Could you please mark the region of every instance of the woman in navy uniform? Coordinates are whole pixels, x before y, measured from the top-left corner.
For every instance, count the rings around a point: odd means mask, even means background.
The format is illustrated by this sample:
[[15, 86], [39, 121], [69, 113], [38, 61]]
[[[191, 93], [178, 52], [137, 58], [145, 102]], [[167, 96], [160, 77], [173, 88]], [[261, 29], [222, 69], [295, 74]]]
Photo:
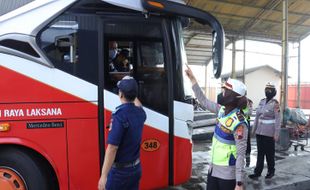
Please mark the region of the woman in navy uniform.
[[257, 161], [255, 169], [253, 174], [249, 175], [249, 178], [256, 179], [261, 176], [264, 166], [264, 158], [266, 155], [268, 170], [267, 174], [264, 178], [269, 179], [273, 177], [275, 172], [275, 141], [277, 141], [279, 136], [280, 126], [281, 122], [280, 121], [280, 109], [279, 102], [274, 98], [276, 94], [276, 89], [274, 85], [270, 82], [266, 84], [265, 91], [266, 98], [261, 100], [256, 111], [256, 117], [254, 123], [254, 128], [253, 133], [257, 134], [256, 135], [257, 145]]
[[116, 110], [112, 115], [110, 130], [107, 141], [108, 145], [105, 153], [105, 157], [101, 175], [98, 185], [99, 190], [139, 190], [139, 183], [141, 176], [140, 153], [140, 147], [144, 123], [146, 119], [146, 114], [137, 98], [138, 87], [136, 81], [131, 77], [127, 76], [118, 82], [117, 86], [119, 89], [119, 97], [122, 104], [116, 108]]

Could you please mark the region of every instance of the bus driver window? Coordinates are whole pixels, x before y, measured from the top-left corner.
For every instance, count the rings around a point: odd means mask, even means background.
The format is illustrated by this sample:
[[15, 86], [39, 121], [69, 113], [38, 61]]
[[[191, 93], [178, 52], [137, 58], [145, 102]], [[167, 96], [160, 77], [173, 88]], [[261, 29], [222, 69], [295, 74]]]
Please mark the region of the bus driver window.
[[109, 55], [108, 59], [109, 67], [108, 69], [109, 73], [109, 77], [110, 83], [112, 86], [111, 90], [117, 92], [113, 89], [116, 88], [116, 83], [120, 80], [125, 76], [132, 76], [133, 74], [133, 68], [132, 63], [133, 55], [132, 57], [133, 51], [133, 42], [127, 41], [120, 41], [112, 40], [108, 42], [109, 50]]

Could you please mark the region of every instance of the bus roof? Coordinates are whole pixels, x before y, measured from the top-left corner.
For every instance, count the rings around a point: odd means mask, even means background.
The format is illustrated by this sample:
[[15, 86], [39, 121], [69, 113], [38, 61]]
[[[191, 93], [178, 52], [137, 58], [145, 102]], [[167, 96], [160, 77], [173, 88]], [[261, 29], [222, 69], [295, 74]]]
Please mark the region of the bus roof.
[[[0, 36], [7, 34], [21, 34], [35, 36], [44, 25], [54, 19], [57, 14], [62, 11], [75, 2], [80, 0], [36, 0], [29, 3], [19, 8], [4, 15], [0, 16]], [[144, 11], [141, 1], [143, 0], [101, 0], [101, 1], [115, 5], [121, 7], [138, 11]], [[168, 0], [175, 2], [184, 4], [184, 0]]]
[[[138, 11], [143, 11], [144, 9], [142, 5], [142, 0], [120, 0], [122, 1], [118, 0], [101, 0], [103, 1], [117, 6], [130, 9]], [[171, 1], [173, 2], [185, 4], [184, 0], [169, 0], [167, 1]]]

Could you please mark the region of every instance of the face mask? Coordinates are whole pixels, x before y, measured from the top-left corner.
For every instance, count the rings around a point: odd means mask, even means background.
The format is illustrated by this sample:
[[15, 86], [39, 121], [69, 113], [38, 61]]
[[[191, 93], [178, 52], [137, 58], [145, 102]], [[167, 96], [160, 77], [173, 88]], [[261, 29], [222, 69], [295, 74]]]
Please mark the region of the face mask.
[[109, 59], [114, 59], [115, 58], [117, 54], [117, 50], [109, 50]]
[[224, 95], [226, 96], [223, 96], [223, 93], [218, 94], [217, 99], [217, 103], [223, 106], [226, 106], [232, 104], [236, 99], [236, 97], [231, 94], [229, 92]]
[[272, 99], [276, 94], [276, 90], [274, 89], [267, 89], [269, 90], [265, 90], [265, 95], [267, 99]]

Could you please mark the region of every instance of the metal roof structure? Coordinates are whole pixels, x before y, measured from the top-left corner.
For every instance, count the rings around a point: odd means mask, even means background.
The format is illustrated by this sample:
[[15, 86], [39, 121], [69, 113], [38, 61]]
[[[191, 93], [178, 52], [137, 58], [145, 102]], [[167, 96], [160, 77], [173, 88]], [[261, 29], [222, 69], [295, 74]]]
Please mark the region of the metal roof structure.
[[[263, 41], [268, 42], [272, 42], [280, 44], [282, 39], [282, 0], [187, 0], [187, 5], [202, 9], [210, 13], [218, 19], [223, 26], [226, 37], [226, 46], [231, 41], [246, 38], [244, 39]], [[194, 49], [198, 50], [193, 55], [191, 50], [187, 52], [189, 64], [205, 64], [209, 62], [211, 58], [211, 33], [208, 34], [208, 27], [201, 26], [195, 23], [192, 23], [185, 33], [185, 44], [187, 40], [187, 50]], [[288, 9], [288, 39], [292, 42], [297, 42], [308, 36], [310, 33], [310, 0], [289, 0]], [[200, 40], [204, 40], [204, 42], [198, 41]], [[201, 57], [199, 52], [201, 52]]]
[[[244, 35], [248, 38], [253, 38], [281, 41], [282, 29], [282, 0], [188, 0], [187, 4], [207, 11], [216, 17], [220, 21], [223, 26], [227, 36], [241, 37]], [[310, 34], [310, 0], [290, 0], [288, 6], [289, 39], [291, 41], [299, 41]], [[192, 29], [200, 29], [193, 26]]]

